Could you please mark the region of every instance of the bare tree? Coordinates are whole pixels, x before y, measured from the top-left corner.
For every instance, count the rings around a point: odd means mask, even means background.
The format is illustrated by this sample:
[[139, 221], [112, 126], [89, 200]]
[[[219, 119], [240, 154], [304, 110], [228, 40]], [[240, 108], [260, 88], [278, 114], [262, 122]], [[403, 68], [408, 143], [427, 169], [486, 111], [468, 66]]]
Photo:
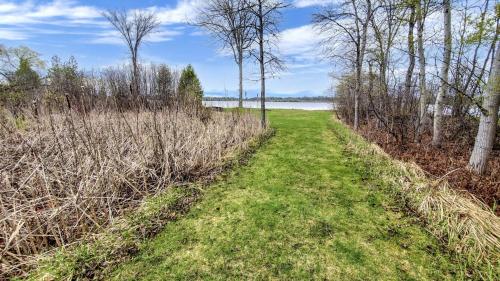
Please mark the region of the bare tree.
[[150, 34], [158, 28], [160, 23], [154, 13], [143, 11], [136, 11], [129, 15], [126, 11], [112, 11], [110, 10], [102, 14], [121, 35], [122, 38], [126, 43], [130, 53], [132, 65], [132, 76], [131, 93], [133, 98], [137, 100], [140, 93], [140, 89], [138, 57], [139, 49], [145, 37]]
[[419, 66], [419, 88], [420, 96], [418, 122], [416, 125], [415, 141], [420, 143], [422, 131], [426, 121], [428, 97], [427, 85], [426, 76], [426, 61], [424, 45], [424, 39], [425, 21], [427, 16], [429, 12], [429, 8], [431, 4], [431, 0], [418, 0], [416, 4], [417, 35], [417, 46]]
[[394, 127], [390, 125], [389, 118], [395, 117], [393, 104], [390, 102], [389, 87], [389, 79], [388, 75], [393, 48], [403, 22], [400, 18], [404, 18], [405, 10], [400, 8], [400, 0], [380, 0], [379, 5], [371, 19], [371, 24], [375, 41], [371, 51], [373, 56], [379, 67], [378, 80], [378, 106], [374, 105], [372, 93], [368, 91], [368, 97], [371, 101], [371, 109], [377, 119], [377, 128], [383, 126], [390, 134]]
[[[355, 51], [355, 60], [354, 69], [356, 76], [354, 95], [354, 129], [357, 130], [359, 126], [359, 97], [361, 93], [362, 85], [362, 72], [367, 42], [367, 35], [369, 26], [374, 12], [373, 5], [371, 0], [347, 0], [335, 5], [326, 8], [321, 12], [314, 15], [314, 21], [323, 31], [327, 32], [332, 29], [335, 30], [340, 30], [343, 35], [341, 39], [353, 44]], [[333, 32], [330, 42], [339, 42], [339, 32]]]
[[261, 123], [264, 128], [266, 125], [265, 98], [266, 94], [265, 89], [266, 72], [271, 75], [277, 71], [283, 69], [283, 63], [278, 57], [276, 53], [276, 43], [279, 31], [278, 30], [278, 23], [281, 17], [281, 10], [288, 6], [284, 1], [276, 0], [251, 0], [251, 10], [256, 18], [254, 27], [256, 32], [255, 42], [258, 45], [257, 50], [253, 50], [253, 55], [259, 63], [260, 67], [261, 97]]
[[254, 25], [255, 18], [250, 9], [250, 0], [209, 0], [200, 12], [200, 16], [196, 19], [196, 25], [200, 26], [206, 29], [218, 40], [222, 43], [223, 48], [231, 50], [235, 61], [239, 69], [239, 107], [243, 108], [243, 60], [247, 56], [256, 36]]
[[[408, 29], [407, 44], [408, 48], [409, 62], [406, 74], [405, 83], [404, 85], [405, 91], [404, 93], [406, 97], [412, 97], [413, 75], [415, 67], [416, 62], [415, 46], [415, 40], [414, 31], [417, 19], [417, 12], [419, 3], [413, 0], [409, 0], [407, 4], [410, 11], [408, 19]], [[405, 122], [407, 118], [406, 114], [408, 114], [407, 110], [399, 113], [401, 122]], [[403, 133], [401, 136], [402, 140], [406, 137]]]
[[448, 79], [451, 56], [452, 41], [451, 32], [451, 0], [443, 0], [442, 6], [443, 10], [444, 30], [444, 55], [441, 72], [441, 87], [436, 99], [434, 107], [434, 119], [433, 134], [432, 145], [440, 147], [442, 142], [442, 127], [443, 107], [444, 99], [448, 92], [449, 87], [449, 83]]

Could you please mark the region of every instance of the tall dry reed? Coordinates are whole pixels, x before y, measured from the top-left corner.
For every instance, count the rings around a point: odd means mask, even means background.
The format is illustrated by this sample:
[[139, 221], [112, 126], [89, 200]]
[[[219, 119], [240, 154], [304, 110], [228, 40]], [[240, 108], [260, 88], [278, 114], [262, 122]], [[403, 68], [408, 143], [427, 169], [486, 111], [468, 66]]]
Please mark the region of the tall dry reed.
[[247, 113], [212, 113], [201, 119], [183, 112], [162, 110], [157, 112], [147, 111], [122, 113], [115, 111], [85, 114], [50, 114], [23, 121], [14, 120], [3, 113], [0, 130], [0, 272], [5, 276], [23, 273], [24, 265], [30, 257], [56, 247], [64, 246], [101, 229], [121, 214], [138, 204], [145, 196], [157, 194], [173, 183], [179, 183], [211, 176], [218, 170], [228, 152], [241, 146], [248, 140], [263, 132], [258, 119]]

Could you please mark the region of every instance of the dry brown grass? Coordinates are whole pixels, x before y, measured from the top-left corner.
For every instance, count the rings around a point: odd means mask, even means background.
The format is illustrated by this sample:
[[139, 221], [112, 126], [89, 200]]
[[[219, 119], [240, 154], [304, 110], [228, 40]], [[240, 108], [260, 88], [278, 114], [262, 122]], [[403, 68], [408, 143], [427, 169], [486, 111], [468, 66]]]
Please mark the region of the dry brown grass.
[[52, 248], [66, 245], [100, 230], [128, 210], [138, 205], [145, 196], [159, 193], [172, 183], [180, 183], [202, 178], [211, 178], [220, 168], [227, 154], [263, 132], [258, 119], [247, 113], [212, 113], [209, 118], [200, 119], [181, 112], [170, 111], [129, 113], [107, 112], [101, 113], [47, 115], [21, 122], [3, 114], [0, 129], [0, 243], [1, 256], [0, 277], [23, 273], [24, 265], [29, 258]]

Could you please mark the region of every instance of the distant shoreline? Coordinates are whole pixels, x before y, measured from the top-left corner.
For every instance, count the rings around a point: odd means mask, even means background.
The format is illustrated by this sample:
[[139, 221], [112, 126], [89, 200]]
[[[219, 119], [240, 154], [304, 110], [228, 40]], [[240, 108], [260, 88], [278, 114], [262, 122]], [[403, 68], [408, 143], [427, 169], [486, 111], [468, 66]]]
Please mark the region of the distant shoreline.
[[[319, 102], [317, 103], [333, 102], [332, 98], [323, 96], [319, 96], [317, 97], [270, 97], [266, 98], [266, 102]], [[238, 98], [230, 97], [204, 97], [203, 100], [206, 101], [238, 101]], [[244, 101], [260, 101], [260, 98], [256, 97], [252, 98], [248, 98], [243, 100]]]

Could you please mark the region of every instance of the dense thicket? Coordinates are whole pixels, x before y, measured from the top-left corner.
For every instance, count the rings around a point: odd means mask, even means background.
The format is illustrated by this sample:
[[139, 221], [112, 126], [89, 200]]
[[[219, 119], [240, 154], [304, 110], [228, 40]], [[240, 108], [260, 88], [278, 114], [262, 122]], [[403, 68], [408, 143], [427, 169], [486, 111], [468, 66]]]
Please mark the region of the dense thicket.
[[[498, 113], [500, 100], [498, 44], [500, 5], [494, 1], [430, 0], [361, 0], [357, 1], [340, 1], [325, 7], [314, 16], [314, 21], [324, 39], [325, 55], [346, 70], [341, 74], [335, 73], [335, 102], [338, 114], [348, 123], [389, 150], [394, 155], [413, 160], [424, 166], [428, 172], [440, 177], [445, 176], [461, 188], [469, 189], [495, 207], [500, 197], [500, 177], [497, 172], [499, 165]], [[483, 176], [482, 180], [467, 170]]]

